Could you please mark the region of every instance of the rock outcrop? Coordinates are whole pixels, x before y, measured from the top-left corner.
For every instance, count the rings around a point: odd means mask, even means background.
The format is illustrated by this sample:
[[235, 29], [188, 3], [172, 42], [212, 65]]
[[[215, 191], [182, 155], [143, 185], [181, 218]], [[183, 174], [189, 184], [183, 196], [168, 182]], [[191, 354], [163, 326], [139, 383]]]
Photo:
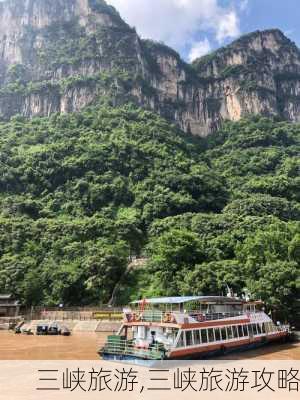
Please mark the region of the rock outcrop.
[[45, 116], [58, 112], [63, 113], [77, 111], [94, 102], [106, 99], [116, 104], [130, 100], [155, 111], [179, 125], [184, 131], [203, 136], [217, 129], [224, 119], [237, 120], [249, 114], [260, 114], [278, 117], [293, 121], [300, 121], [300, 53], [297, 47], [278, 30], [258, 31], [241, 38], [230, 45], [196, 61], [191, 65], [186, 64], [175, 51], [161, 44], [140, 39], [135, 31], [123, 21], [117, 11], [102, 0], [7, 0], [0, 4], [0, 119], [8, 119], [17, 114], [28, 117]]

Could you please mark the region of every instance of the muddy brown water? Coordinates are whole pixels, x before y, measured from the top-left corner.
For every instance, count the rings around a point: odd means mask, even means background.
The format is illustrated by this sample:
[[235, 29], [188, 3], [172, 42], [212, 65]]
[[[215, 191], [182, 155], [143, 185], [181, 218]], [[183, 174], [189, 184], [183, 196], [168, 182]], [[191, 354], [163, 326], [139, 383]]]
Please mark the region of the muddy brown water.
[[[57, 336], [36, 336], [16, 335], [12, 332], [0, 331], [0, 360], [95, 360], [99, 359], [97, 351], [106, 338], [109, 333], [75, 333], [69, 337]], [[230, 356], [222, 357], [222, 359], [242, 359], [265, 360], [300, 360], [300, 343], [289, 343], [285, 344], [276, 344], [267, 346], [257, 350], [230, 354]]]

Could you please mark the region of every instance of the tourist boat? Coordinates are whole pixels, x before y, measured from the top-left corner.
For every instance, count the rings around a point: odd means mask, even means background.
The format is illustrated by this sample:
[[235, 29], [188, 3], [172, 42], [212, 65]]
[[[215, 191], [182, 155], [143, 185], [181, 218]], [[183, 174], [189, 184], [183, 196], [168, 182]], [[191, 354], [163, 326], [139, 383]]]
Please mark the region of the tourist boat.
[[225, 354], [234, 350], [244, 350], [261, 346], [274, 341], [285, 340], [289, 334], [289, 327], [279, 323], [275, 324], [265, 312], [262, 302], [250, 302], [232, 297], [206, 296], [191, 296], [186, 297], [154, 298], [133, 302], [130, 308], [124, 309], [124, 320], [118, 334], [109, 336], [99, 351], [101, 358], [108, 360], [163, 360], [186, 359], [198, 359]]

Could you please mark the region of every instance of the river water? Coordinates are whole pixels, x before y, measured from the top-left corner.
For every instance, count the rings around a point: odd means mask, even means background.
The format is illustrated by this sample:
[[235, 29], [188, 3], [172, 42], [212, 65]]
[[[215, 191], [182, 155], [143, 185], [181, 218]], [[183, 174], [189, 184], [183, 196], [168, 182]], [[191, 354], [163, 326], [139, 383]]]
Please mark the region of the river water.
[[[16, 335], [12, 332], [0, 331], [0, 360], [95, 360], [99, 359], [97, 351], [106, 339], [107, 333], [75, 333], [69, 337], [57, 336], [38, 336]], [[300, 360], [300, 343], [289, 343], [285, 344], [280, 344], [270, 345], [257, 350], [230, 354], [230, 356], [222, 357], [222, 359], [242, 359], [265, 360]]]

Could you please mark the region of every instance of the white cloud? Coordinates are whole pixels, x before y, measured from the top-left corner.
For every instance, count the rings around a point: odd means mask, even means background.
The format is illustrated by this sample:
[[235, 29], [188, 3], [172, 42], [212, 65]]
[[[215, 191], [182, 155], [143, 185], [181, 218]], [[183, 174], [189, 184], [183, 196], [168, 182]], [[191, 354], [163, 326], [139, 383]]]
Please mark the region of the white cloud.
[[193, 44], [192, 43], [191, 49], [188, 56], [189, 61], [191, 62], [198, 58], [203, 56], [209, 53], [212, 49], [210, 44], [207, 38], [206, 37], [203, 41], [197, 42]]
[[131, 26], [135, 26], [139, 34], [143, 37], [163, 41], [167, 44], [180, 50], [192, 45], [199, 36], [203, 35], [203, 32], [208, 32], [214, 36], [217, 41], [222, 42], [224, 39], [233, 38], [240, 35], [238, 11], [232, 5], [227, 7], [221, 6], [219, 0], [107, 0], [108, 3], [116, 7], [122, 16]]
[[234, 11], [231, 11], [226, 14], [225, 13], [219, 22], [218, 28], [216, 33], [216, 37], [219, 43], [222, 43], [226, 38], [230, 38], [238, 36], [240, 33], [239, 27], [239, 23], [237, 15]]
[[241, 0], [240, 3], [239, 7], [242, 12], [246, 11], [248, 8], [249, 4], [249, 0]]

